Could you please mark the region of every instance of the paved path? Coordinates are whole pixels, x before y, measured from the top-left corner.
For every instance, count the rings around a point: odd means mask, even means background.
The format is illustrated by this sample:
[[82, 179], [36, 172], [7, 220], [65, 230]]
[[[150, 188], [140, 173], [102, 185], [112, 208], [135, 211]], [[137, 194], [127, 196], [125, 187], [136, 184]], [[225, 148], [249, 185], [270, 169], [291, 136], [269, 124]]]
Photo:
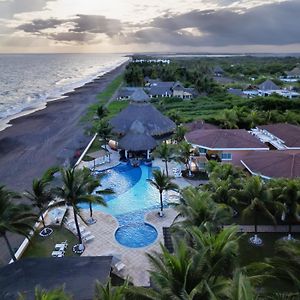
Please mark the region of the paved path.
[[[284, 233], [289, 231], [289, 226], [287, 225], [258, 225], [257, 228], [257, 232], [264, 233]], [[255, 226], [253, 225], [237, 225], [239, 226], [239, 230], [237, 231], [241, 232], [250, 233], [255, 232]], [[300, 232], [300, 225], [293, 225], [291, 229], [291, 231], [295, 233]], [[224, 225], [225, 228], [232, 225]]]

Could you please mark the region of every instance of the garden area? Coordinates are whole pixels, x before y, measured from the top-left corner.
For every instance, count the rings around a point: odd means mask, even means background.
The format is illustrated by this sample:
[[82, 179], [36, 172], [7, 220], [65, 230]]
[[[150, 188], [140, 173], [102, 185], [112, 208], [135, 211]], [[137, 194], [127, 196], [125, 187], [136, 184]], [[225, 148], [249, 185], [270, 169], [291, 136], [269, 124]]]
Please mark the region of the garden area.
[[68, 246], [65, 252], [65, 256], [78, 256], [72, 250], [73, 246], [79, 242], [75, 235], [68, 230], [62, 226], [52, 226], [53, 232], [50, 236], [46, 237], [41, 237], [37, 231], [31, 239], [28, 247], [25, 251], [22, 257], [24, 258], [35, 257], [51, 257], [51, 254], [54, 249], [55, 245], [67, 241]]

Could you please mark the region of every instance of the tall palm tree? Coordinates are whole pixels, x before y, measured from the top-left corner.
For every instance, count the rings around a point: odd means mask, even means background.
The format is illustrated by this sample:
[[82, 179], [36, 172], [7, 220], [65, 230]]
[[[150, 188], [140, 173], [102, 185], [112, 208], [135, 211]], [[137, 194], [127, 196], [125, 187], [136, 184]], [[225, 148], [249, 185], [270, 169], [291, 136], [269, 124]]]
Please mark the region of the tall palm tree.
[[110, 124], [105, 120], [100, 120], [97, 126], [97, 131], [98, 135], [100, 138], [104, 143], [105, 150], [107, 150], [107, 144], [112, 134], [112, 128]]
[[178, 189], [178, 186], [170, 180], [172, 180], [172, 179], [159, 170], [154, 170], [153, 173], [153, 179], [148, 179], [148, 180], [152, 186], [153, 185], [159, 192], [160, 196], [160, 216], [163, 216], [163, 192], [166, 191], [170, 190], [174, 190]]
[[165, 165], [166, 175], [169, 176], [168, 169], [168, 162], [169, 162], [175, 158], [174, 153], [174, 149], [172, 145], [166, 143], [166, 142], [162, 142], [156, 149], [154, 153], [157, 156], [162, 159], [163, 162], [165, 162]]
[[[93, 224], [96, 223], [96, 219], [93, 218], [93, 210], [92, 208], [93, 204], [104, 205], [102, 206], [107, 206], [106, 202], [102, 196], [99, 195], [108, 195], [114, 193], [113, 189], [108, 188], [104, 189], [99, 189], [100, 186], [101, 188], [101, 179], [103, 178], [104, 174], [100, 174], [96, 176], [89, 174], [89, 182], [87, 186], [87, 190], [88, 192], [91, 196], [86, 195], [86, 200], [88, 200], [89, 206], [90, 215], [90, 219], [88, 221], [89, 224]], [[94, 195], [91, 194], [96, 190], [96, 194], [98, 195], [96, 200], [95, 202]]]
[[55, 193], [63, 200], [56, 204], [58, 205], [64, 203], [72, 207], [73, 211], [74, 219], [77, 232], [79, 245], [76, 248], [83, 252], [84, 248], [82, 241], [82, 238], [79, 226], [78, 220], [78, 216], [82, 219], [78, 205], [81, 202], [91, 202], [100, 204], [105, 205], [102, 198], [96, 195], [90, 195], [91, 185], [95, 186], [94, 178], [92, 177], [90, 172], [87, 168], [81, 169], [62, 169], [61, 171], [63, 183], [63, 187], [56, 187]]
[[274, 215], [280, 211], [284, 211], [284, 206], [280, 202], [273, 199], [270, 189], [268, 189], [267, 185], [257, 176], [253, 177], [249, 177], [245, 182], [243, 188], [237, 196], [241, 201], [241, 202], [246, 201], [247, 205], [243, 210], [242, 214], [243, 218], [254, 216], [255, 233], [254, 237], [249, 240], [255, 244], [261, 244], [262, 240], [257, 237], [257, 231], [258, 213], [261, 212], [276, 225], [276, 219]]
[[7, 236], [7, 232], [15, 233], [20, 234], [28, 238], [29, 238], [29, 231], [33, 229], [31, 224], [36, 220], [37, 216], [31, 212], [31, 208], [29, 206], [22, 204], [15, 204], [13, 201], [20, 197], [14, 193], [10, 191], [6, 190], [4, 186], [0, 186], [0, 237], [3, 237], [6, 243], [12, 258], [15, 262], [17, 260], [14, 252]]
[[173, 136], [175, 140], [178, 143], [182, 142], [184, 139], [184, 137], [187, 131], [186, 127], [185, 127], [182, 125], [178, 125], [176, 128], [175, 132]]
[[34, 207], [37, 207], [39, 211], [39, 215], [41, 218], [43, 226], [43, 231], [42, 229], [41, 233], [47, 234], [46, 235], [52, 232], [52, 229], [48, 228], [46, 228], [44, 217], [43, 215], [45, 211], [48, 207], [50, 201], [54, 200], [54, 196], [51, 192], [49, 188], [49, 184], [53, 178], [53, 174], [58, 171], [58, 168], [54, 167], [47, 170], [43, 175], [41, 179], [34, 179], [32, 183], [32, 192], [28, 191], [24, 192], [25, 197], [29, 199], [32, 203]]
[[297, 219], [295, 220], [300, 221], [300, 181], [296, 180], [278, 179], [279, 180], [274, 180], [269, 183], [272, 190], [274, 198], [284, 204], [285, 209], [286, 208], [282, 216], [282, 220], [287, 219], [289, 227], [288, 234], [288, 239], [292, 239], [291, 235], [292, 219]]
[[211, 229], [216, 229], [222, 224], [229, 220], [231, 216], [230, 208], [223, 204], [219, 204], [215, 203], [212, 199], [212, 194], [208, 192], [204, 192], [197, 189], [193, 187], [188, 187], [183, 190], [181, 194], [181, 199], [180, 204], [175, 205], [175, 209], [184, 217], [184, 220], [179, 223], [179, 226], [183, 225], [184, 228], [191, 226], [201, 227], [204, 226]]
[[183, 141], [179, 144], [178, 145], [177, 149], [178, 155], [178, 160], [186, 165], [186, 170], [188, 170], [190, 176], [190, 162], [191, 148], [192, 148], [190, 144], [185, 141]]
[[96, 112], [97, 116], [99, 119], [100, 120], [104, 118], [107, 114], [107, 110], [104, 106], [100, 105], [101, 106], [97, 107], [97, 111]]
[[246, 275], [241, 272], [235, 272], [233, 279], [233, 284], [232, 289], [231, 300], [253, 300], [258, 299], [258, 296], [257, 296], [253, 287], [251, 284], [250, 280]]

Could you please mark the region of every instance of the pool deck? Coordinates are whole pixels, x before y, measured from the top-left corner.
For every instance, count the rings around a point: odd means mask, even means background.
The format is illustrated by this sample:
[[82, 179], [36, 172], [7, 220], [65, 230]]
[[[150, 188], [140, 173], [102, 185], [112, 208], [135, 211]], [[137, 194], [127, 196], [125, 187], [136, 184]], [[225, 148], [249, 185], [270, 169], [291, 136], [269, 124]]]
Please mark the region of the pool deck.
[[[146, 247], [140, 248], [128, 248], [121, 245], [116, 241], [114, 235], [119, 225], [117, 220], [113, 216], [97, 211], [93, 212], [94, 217], [98, 222], [88, 227], [88, 229], [95, 237], [93, 240], [86, 244], [86, 249], [82, 255], [83, 256], [99, 256], [111, 254], [116, 254], [121, 257], [121, 262], [125, 264], [126, 266], [118, 275], [124, 278], [129, 277], [133, 284], [137, 286], [150, 286], [150, 279], [148, 271], [152, 268], [147, 257], [146, 253], [160, 252], [160, 243], [163, 243], [163, 232], [162, 228], [170, 226], [178, 213], [172, 208], [168, 208], [164, 210], [164, 217], [159, 217], [157, 210], [151, 211], [145, 215], [145, 221], [155, 227], [158, 233], [158, 236], [155, 242]], [[82, 210], [82, 215], [86, 218], [88, 218], [88, 210]]]

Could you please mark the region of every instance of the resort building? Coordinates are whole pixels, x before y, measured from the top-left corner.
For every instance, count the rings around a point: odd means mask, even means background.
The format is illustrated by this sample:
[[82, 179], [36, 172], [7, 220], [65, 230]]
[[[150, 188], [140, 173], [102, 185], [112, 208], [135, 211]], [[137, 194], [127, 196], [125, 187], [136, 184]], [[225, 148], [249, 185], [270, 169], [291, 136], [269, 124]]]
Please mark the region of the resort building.
[[296, 153], [291, 153], [288, 151], [259, 151], [251, 154], [241, 160], [242, 165], [254, 176], [259, 176], [265, 179], [280, 178], [295, 178], [300, 177], [300, 152]]
[[119, 148], [124, 151], [125, 158], [133, 156], [141, 156], [149, 158], [149, 153], [156, 145], [156, 141], [163, 140], [169, 137], [173, 133], [176, 128], [176, 124], [171, 120], [156, 109], [152, 104], [143, 102], [132, 102], [116, 116], [111, 119], [110, 123], [113, 127], [113, 131], [120, 137], [119, 142]]
[[144, 88], [132, 87], [125, 87], [120, 89], [117, 96], [117, 100], [130, 100], [138, 102], [141, 101], [149, 101], [150, 99], [143, 89]]
[[193, 88], [185, 88], [182, 83], [178, 82], [172, 82], [174, 81], [168, 82], [153, 80], [148, 79], [147, 83], [149, 96], [152, 98], [163, 97], [177, 97], [183, 99], [191, 99], [198, 96], [198, 92]]
[[269, 150], [269, 148], [263, 143], [253, 136], [247, 131], [243, 129], [213, 129], [203, 130], [199, 130], [191, 131], [185, 135], [186, 141], [192, 144], [194, 148], [199, 152], [199, 156], [205, 156], [209, 160], [216, 160], [222, 162], [228, 163], [232, 163], [236, 165], [240, 165], [243, 158], [254, 152], [259, 151]]
[[281, 76], [280, 79], [281, 81], [288, 82], [296, 82], [300, 80], [300, 67], [298, 66], [297, 66], [290, 71], [286, 71], [285, 74], [286, 74], [285, 76]]
[[224, 70], [219, 66], [215, 66], [213, 70], [213, 72], [214, 76], [218, 77], [222, 77], [224, 74]]
[[279, 123], [277, 124], [261, 125], [251, 130], [251, 134], [270, 147], [270, 149], [285, 150], [300, 150], [300, 126], [284, 123]]

